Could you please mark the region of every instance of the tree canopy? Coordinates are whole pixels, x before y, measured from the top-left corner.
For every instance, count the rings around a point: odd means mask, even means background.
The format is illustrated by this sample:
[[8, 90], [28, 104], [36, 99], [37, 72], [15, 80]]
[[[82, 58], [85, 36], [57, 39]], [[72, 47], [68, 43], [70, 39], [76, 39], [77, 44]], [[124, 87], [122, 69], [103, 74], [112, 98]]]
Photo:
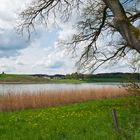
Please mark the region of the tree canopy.
[[[113, 60], [117, 61], [119, 59], [129, 54], [135, 55], [135, 53], [140, 54], [140, 0], [33, 0], [31, 4], [19, 15], [21, 20], [19, 28], [22, 33], [28, 30], [29, 36], [33, 28], [34, 30], [39, 23], [45, 24], [47, 25], [50, 18], [54, 17], [54, 22], [56, 18], [62, 19], [60, 20], [64, 22], [70, 20], [77, 12], [77, 21], [75, 27], [77, 32], [72, 36], [71, 40], [68, 40], [63, 44], [69, 46], [75, 50], [79, 46], [83, 46], [80, 56], [79, 66], [86, 69], [96, 70], [100, 66], [106, 62]], [[100, 40], [106, 40], [104, 45], [100, 45]]]

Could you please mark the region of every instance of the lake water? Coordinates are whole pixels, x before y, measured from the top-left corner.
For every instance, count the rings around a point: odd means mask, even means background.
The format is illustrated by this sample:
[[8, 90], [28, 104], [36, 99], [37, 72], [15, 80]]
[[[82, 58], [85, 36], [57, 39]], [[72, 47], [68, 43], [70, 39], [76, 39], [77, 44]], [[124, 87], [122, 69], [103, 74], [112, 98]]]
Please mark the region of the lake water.
[[109, 87], [119, 87], [120, 84], [118, 83], [84, 83], [80, 84], [0, 84], [0, 94], [6, 94], [6, 93], [11, 91], [14, 92], [18, 93], [20, 90], [20, 92], [29, 91], [33, 92], [36, 91], [42, 91], [46, 90], [44, 91], [57, 90], [70, 90], [85, 89], [89, 89]]

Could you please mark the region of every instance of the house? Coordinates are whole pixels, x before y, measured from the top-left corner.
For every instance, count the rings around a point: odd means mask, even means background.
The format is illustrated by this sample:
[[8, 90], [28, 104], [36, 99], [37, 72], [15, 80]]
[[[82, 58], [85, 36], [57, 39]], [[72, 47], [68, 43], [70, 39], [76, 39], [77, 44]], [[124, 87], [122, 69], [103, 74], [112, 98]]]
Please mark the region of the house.
[[31, 76], [43, 78], [50, 79], [64, 79], [65, 77], [65, 75], [57, 74], [53, 75], [41, 74], [33, 74], [35, 75], [31, 75]]

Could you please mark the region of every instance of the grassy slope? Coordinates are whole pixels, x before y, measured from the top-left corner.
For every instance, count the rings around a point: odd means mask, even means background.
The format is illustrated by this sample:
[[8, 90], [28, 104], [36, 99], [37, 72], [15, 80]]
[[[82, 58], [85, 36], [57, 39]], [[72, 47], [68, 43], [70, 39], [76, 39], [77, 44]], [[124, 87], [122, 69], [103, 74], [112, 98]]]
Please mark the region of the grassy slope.
[[27, 110], [23, 111], [4, 113], [0, 113], [0, 140], [115, 140], [118, 138], [115, 134], [112, 122], [111, 113], [111, 108], [116, 108], [117, 110], [119, 122], [121, 128], [122, 134], [118, 139], [123, 140], [127, 139], [125, 137], [129, 137], [129, 140], [139, 140], [140, 136], [140, 110], [139, 106], [140, 96], [138, 97], [124, 97], [113, 99], [103, 99], [105, 100], [92, 101], [84, 103], [70, 105], [57, 107], [53, 107], [46, 109]]
[[18, 83], [34, 83], [39, 82], [37, 83], [43, 82], [41, 83], [48, 82], [50, 81], [47, 79], [36, 77], [31, 76], [29, 75], [25, 75], [11, 74], [2, 74], [4, 75], [0, 75], [0, 83], [6, 82], [6, 83], [10, 82], [8, 83], [15, 83], [13, 82]]
[[81, 83], [85, 83], [100, 82], [120, 82], [124, 81], [122, 79], [110, 78], [100, 78], [85, 80], [68, 79], [51, 79], [51, 80], [43, 78], [35, 77], [29, 75], [25, 75], [9, 74], [3, 74], [5, 75], [0, 75], [0, 83], [78, 83], [76, 84]]

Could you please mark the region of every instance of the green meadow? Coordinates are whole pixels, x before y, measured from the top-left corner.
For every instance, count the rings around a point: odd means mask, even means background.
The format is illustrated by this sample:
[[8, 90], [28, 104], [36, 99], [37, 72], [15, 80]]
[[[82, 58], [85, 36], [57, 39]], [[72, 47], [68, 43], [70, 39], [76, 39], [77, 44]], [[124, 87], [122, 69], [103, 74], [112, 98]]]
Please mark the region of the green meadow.
[[[103, 99], [81, 103], [74, 104], [55, 107], [51, 107], [43, 109], [32, 109], [13, 112], [0, 112], [0, 140], [139, 140], [140, 136], [140, 96], [128, 96], [126, 97], [121, 97], [110, 99]], [[116, 133], [113, 124], [111, 111], [114, 107], [117, 112], [118, 119], [119, 125], [121, 132], [118, 136]]]
[[29, 76], [31, 75], [19, 74], [1, 74], [0, 77], [0, 83], [40, 83], [49, 82], [49, 80], [47, 79], [37, 77]]

